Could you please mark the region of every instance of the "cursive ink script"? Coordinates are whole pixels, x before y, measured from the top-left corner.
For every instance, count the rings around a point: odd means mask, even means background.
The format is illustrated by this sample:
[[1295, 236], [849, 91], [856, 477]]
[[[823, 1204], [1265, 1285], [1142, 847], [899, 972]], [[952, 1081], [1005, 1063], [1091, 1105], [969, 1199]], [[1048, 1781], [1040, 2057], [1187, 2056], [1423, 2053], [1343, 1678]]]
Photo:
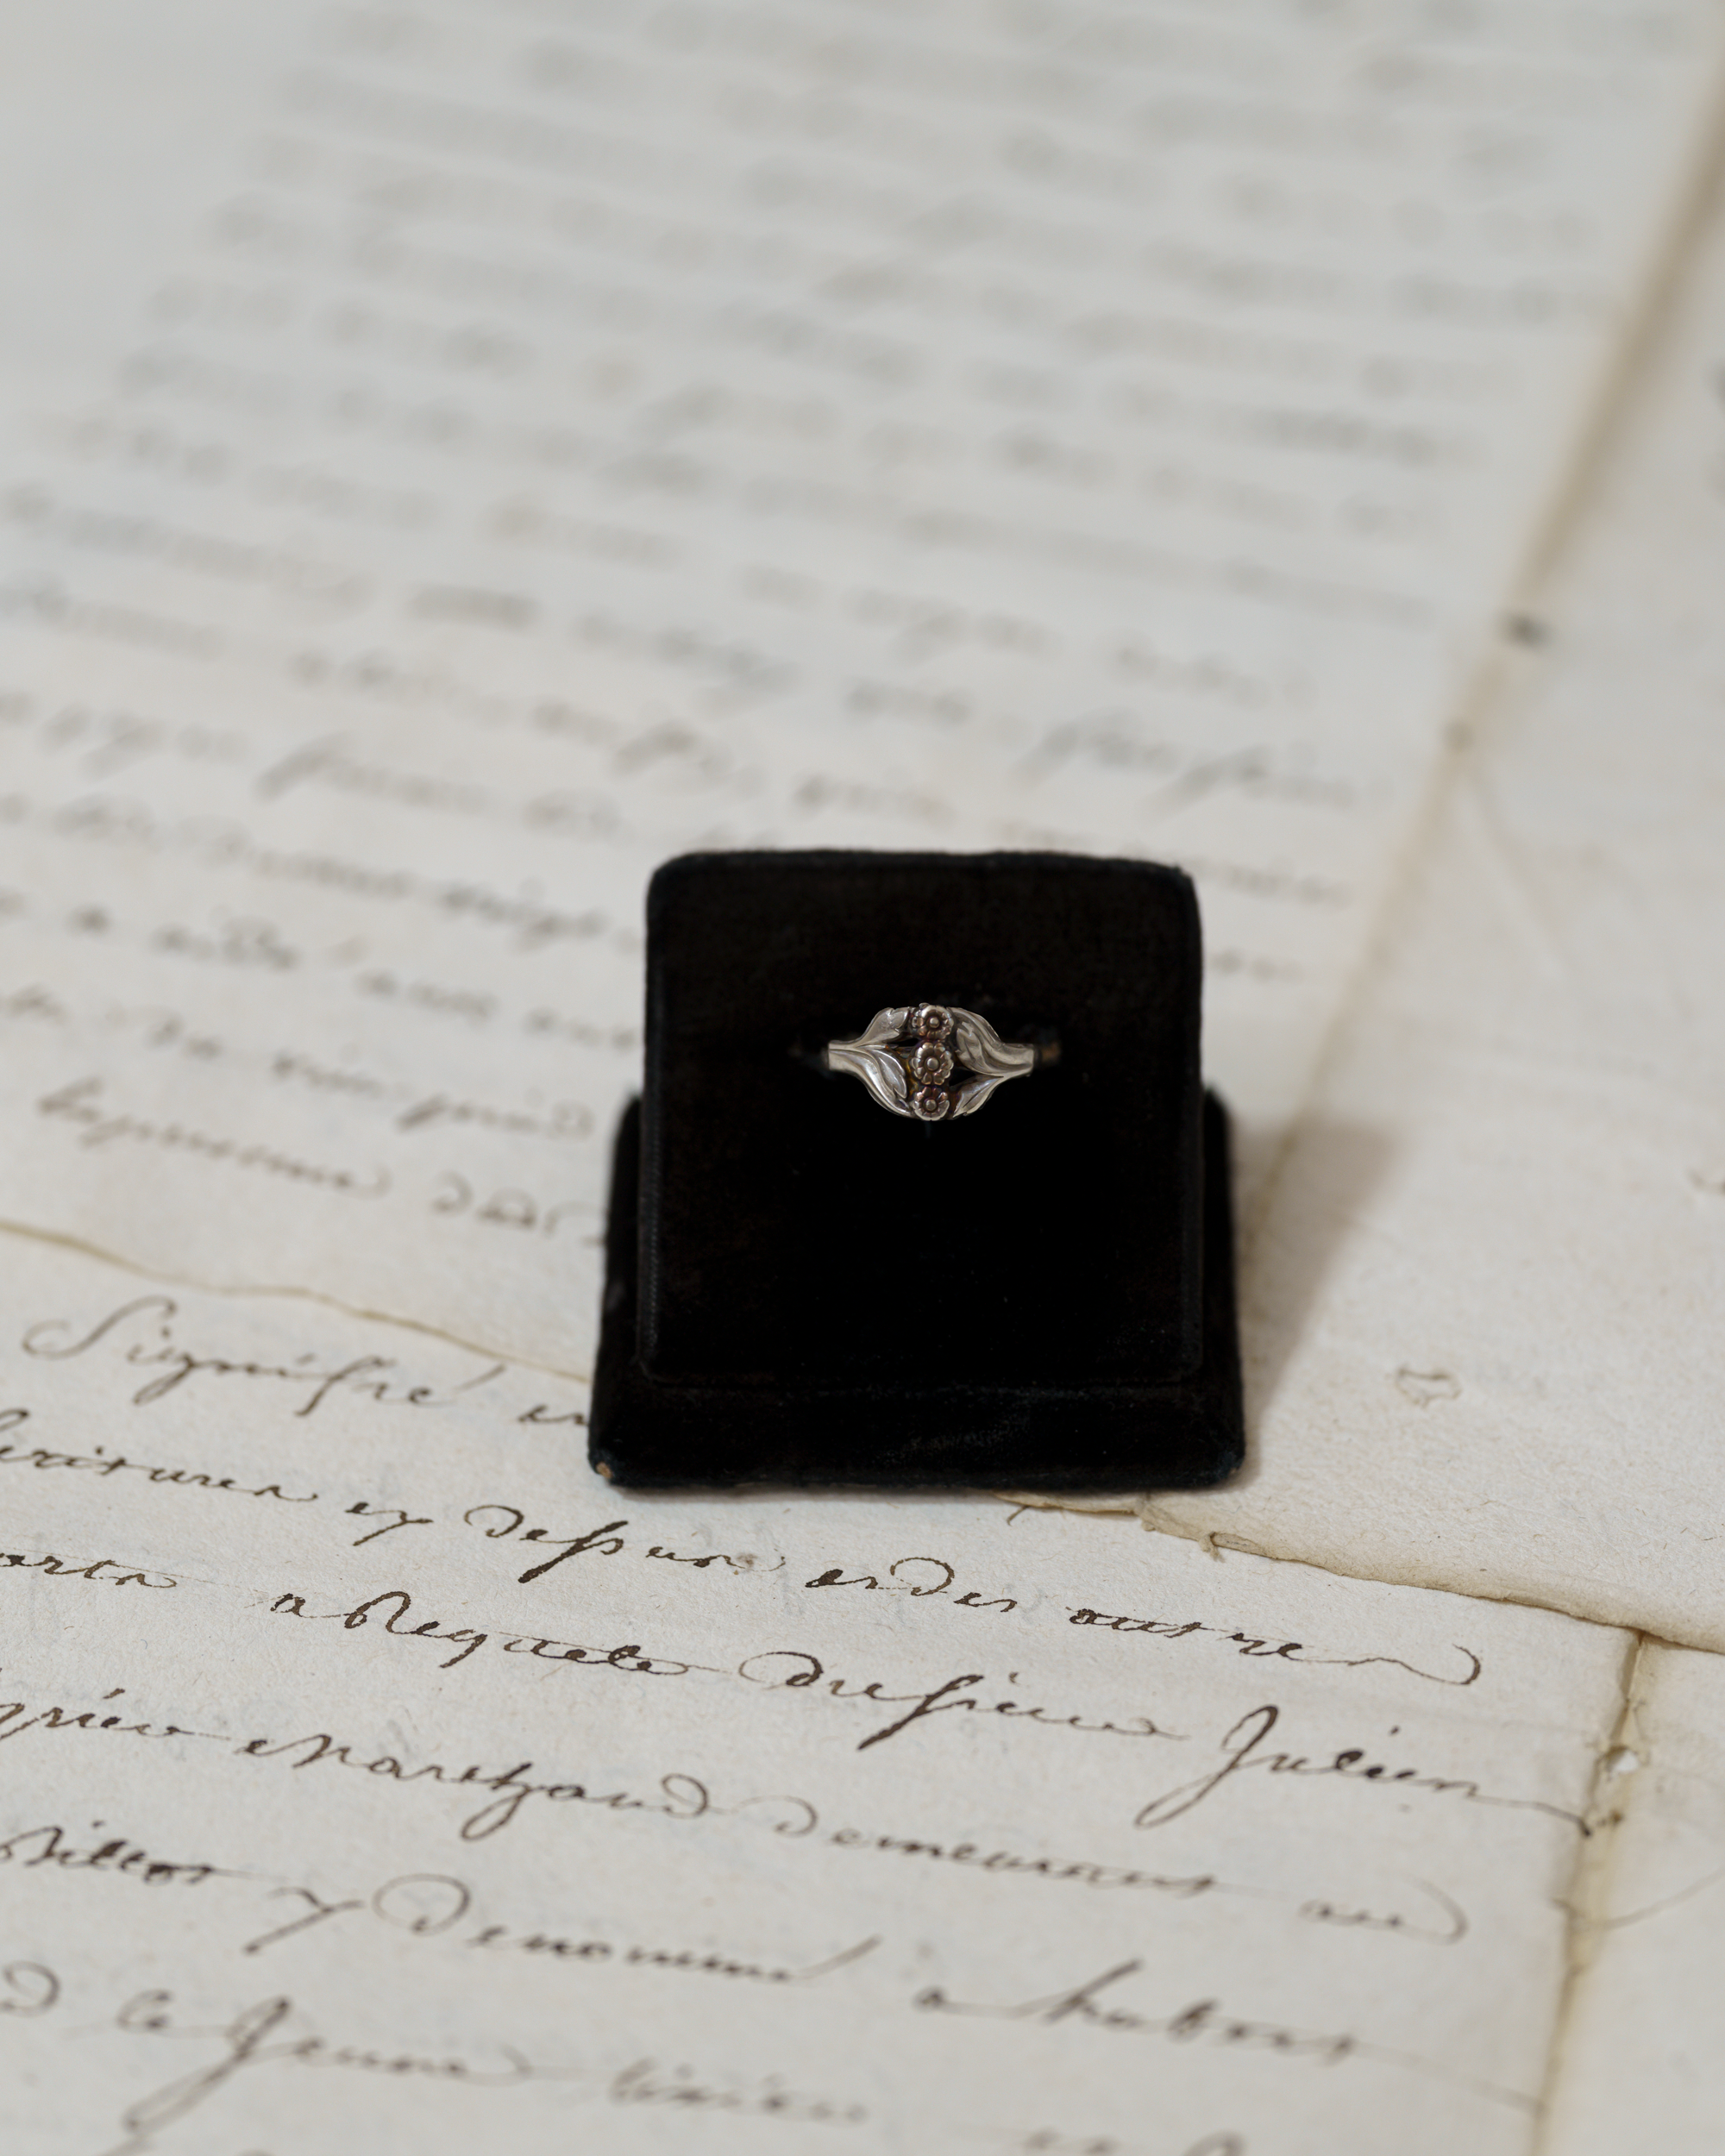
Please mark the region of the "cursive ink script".
[[1255, 1658], [1274, 1658], [1314, 1666], [1358, 1668], [1381, 1665], [1397, 1667], [1427, 1682], [1459, 1688], [1469, 1687], [1478, 1680], [1484, 1667], [1482, 1658], [1465, 1647], [1454, 1647], [1468, 1665], [1465, 1675], [1445, 1676], [1421, 1669], [1397, 1657], [1376, 1654], [1357, 1657], [1313, 1655], [1299, 1639], [1277, 1640], [1195, 1620], [1171, 1620], [1108, 1614], [1084, 1606], [1072, 1610], [1069, 1618], [1070, 1625], [1099, 1627], [1113, 1633], [1147, 1635], [1174, 1640], [1203, 1633], [1238, 1645], [1240, 1655]]
[[1399, 1767], [1372, 1762], [1364, 1748], [1346, 1747], [1322, 1758], [1266, 1748], [1266, 1740], [1277, 1726], [1281, 1709], [1267, 1703], [1240, 1716], [1220, 1740], [1220, 1765], [1147, 1802], [1138, 1811], [1133, 1823], [1143, 1829], [1164, 1825], [1194, 1810], [1238, 1774], [1254, 1770], [1302, 1777], [1336, 1777], [1385, 1787], [1459, 1796], [1465, 1802], [1537, 1812], [1566, 1821], [1585, 1836], [1591, 1831], [1583, 1814], [1540, 1800], [1490, 1794], [1471, 1777], [1425, 1773], [1416, 1767]]

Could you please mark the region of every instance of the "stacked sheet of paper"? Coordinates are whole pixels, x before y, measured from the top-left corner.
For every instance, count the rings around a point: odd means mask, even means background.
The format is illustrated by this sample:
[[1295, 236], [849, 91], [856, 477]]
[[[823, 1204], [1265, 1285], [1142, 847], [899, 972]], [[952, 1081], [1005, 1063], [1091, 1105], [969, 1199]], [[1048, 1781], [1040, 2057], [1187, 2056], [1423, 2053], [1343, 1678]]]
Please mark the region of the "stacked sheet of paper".
[[[1725, 22], [1713, 0], [1499, 0], [1494, 6], [899, 0], [416, 0], [394, 7], [18, 0], [0, 30], [7, 375], [0, 494], [0, 2139], [27, 2156], [347, 2156], [347, 2151], [1018, 2151], [1032, 2156], [1583, 2156], [1633, 2147], [1705, 2152], [1724, 2134], [1721, 1684], [1722, 1112], [1725, 225], [1715, 198]], [[973, 1496], [618, 1495], [583, 1457], [609, 1140], [638, 1078], [642, 888], [658, 861], [690, 847], [831, 845], [1060, 849], [1179, 862], [1205, 908], [1208, 1071], [1238, 1116], [1251, 1459], [1227, 1489], [1120, 1493], [1070, 1510]]]

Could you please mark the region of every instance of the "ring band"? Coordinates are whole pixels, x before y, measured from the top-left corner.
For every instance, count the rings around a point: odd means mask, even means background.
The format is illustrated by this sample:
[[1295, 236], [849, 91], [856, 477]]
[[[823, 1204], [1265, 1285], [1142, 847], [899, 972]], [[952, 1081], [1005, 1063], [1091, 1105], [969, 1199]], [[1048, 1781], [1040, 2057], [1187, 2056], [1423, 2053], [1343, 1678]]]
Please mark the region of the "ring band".
[[828, 1042], [825, 1051], [826, 1069], [861, 1078], [875, 1101], [893, 1113], [932, 1124], [974, 1113], [1003, 1081], [1031, 1074], [1039, 1060], [1037, 1048], [1003, 1042], [985, 1018], [961, 1007], [923, 1003], [882, 1009], [857, 1037]]

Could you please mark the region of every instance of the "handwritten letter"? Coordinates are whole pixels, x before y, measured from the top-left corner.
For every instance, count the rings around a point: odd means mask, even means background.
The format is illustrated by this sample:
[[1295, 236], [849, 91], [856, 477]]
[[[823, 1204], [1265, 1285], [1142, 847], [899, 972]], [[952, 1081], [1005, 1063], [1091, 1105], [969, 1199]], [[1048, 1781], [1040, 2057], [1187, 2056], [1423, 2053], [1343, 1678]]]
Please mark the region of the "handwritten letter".
[[[1210, 1071], [1245, 1119], [1247, 1181], [1297, 1106], [1464, 690], [1674, 213], [1721, 52], [1711, 6], [1324, 10], [1068, 5], [582, 8], [543, 4], [260, 10], [227, 179], [158, 274], [122, 349], [107, 326], [34, 411], [0, 495], [7, 659], [0, 680], [0, 1215], [220, 1286], [297, 1286], [574, 1373], [588, 1366], [606, 1144], [639, 1053], [639, 892], [656, 860], [700, 845], [1045, 847], [1179, 859], [1199, 877], [1207, 915]], [[209, 87], [166, 31], [160, 68], [112, 85], [129, 111], [145, 92], [209, 135]], [[138, 268], [88, 251], [92, 326]]]
[[1537, 1612], [1349, 1581], [1145, 1535], [1135, 1524], [953, 1499], [620, 1496], [580, 1468], [576, 1389], [428, 1338], [289, 1302], [160, 1291], [93, 1258], [0, 1242], [0, 1589], [7, 1645], [0, 1685], [0, 2048], [43, 2148], [177, 2152], [308, 2146], [561, 2150], [582, 2132], [618, 2148], [986, 2147], [1176, 2156], [1365, 2149], [1391, 2113], [1408, 2156], [1528, 2150], [1565, 1950], [1561, 1897], [1582, 1864], [1594, 1758], [1616, 1714], [1622, 1638]]

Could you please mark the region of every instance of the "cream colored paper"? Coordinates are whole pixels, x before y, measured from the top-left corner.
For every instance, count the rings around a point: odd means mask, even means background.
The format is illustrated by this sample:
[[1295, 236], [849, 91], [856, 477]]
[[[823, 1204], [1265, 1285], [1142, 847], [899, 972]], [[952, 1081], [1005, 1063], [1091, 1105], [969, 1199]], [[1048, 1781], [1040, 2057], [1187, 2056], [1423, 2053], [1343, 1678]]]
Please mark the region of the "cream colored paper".
[[[1555, 631], [1453, 809], [1423, 896], [1294, 1154], [1247, 1276], [1258, 1457], [1238, 1491], [1149, 1507], [1308, 1566], [978, 1499], [619, 1497], [580, 1465], [605, 1140], [635, 1068], [638, 891], [653, 861], [688, 844], [1062, 845], [1184, 859], [1201, 880], [1211, 949], [1210, 1069], [1244, 1113], [1249, 1193], [1296, 1107], [1494, 626], [1660, 269], [1705, 137], [1725, 30], [1714, 7], [1396, 11], [230, 7], [70, 0], [5, 24], [9, 379], [0, 760], [0, 2024], [9, 2153], [283, 2156], [283, 2150], [993, 2148], [1034, 2156], [1555, 2156], [1711, 2131], [1712, 1663], [1537, 1609], [1333, 1576], [1377, 1569], [1717, 1641], [1704, 1389], [1721, 1158], [1709, 926], [1721, 780], [1709, 739], [1716, 586], [1704, 293], [1590, 516], [1598, 529], [1539, 611]], [[122, 1269], [42, 1237], [96, 1243], [161, 1275], [300, 1294], [223, 1297]]]
[[1719, 365], [1725, 350], [1725, 229], [1716, 219], [1681, 308], [1581, 517], [1576, 546], [1538, 603], [1534, 634], [1461, 775], [1385, 964], [1364, 996], [1270, 1208], [1251, 1272], [1255, 1457], [1238, 1485], [1200, 1497], [1156, 1498], [1154, 1517], [1183, 1532], [1213, 1532], [1339, 1570], [1536, 1601], [1701, 1647], [1725, 1648], [1719, 1557], [1725, 1488], [1719, 1440], [1725, 1234], [1725, 1025], [1717, 958], [1725, 903], [1725, 755]]
[[81, 273], [47, 284], [5, 492], [0, 793], [0, 1214], [183, 1277], [299, 1288], [574, 1373], [587, 1366], [607, 1138], [637, 1067], [640, 888], [656, 859], [698, 845], [1044, 846], [1178, 858], [1200, 876], [1209, 942], [1209, 1069], [1244, 1118], [1247, 1188], [1298, 1101], [1490, 630], [1660, 261], [1703, 138], [1725, 29], [1712, 4], [1454, 11], [1026, 8], [580, 9], [552, 5], [234, 10], [190, 68], [202, 18], [163, 0], [160, 47], [101, 62], [102, 10], [85, 0], [40, 81], [87, 81], [83, 165], [32, 111], [13, 160], [99, 187], [110, 110], [179, 115], [203, 204], [171, 249], [144, 210], [79, 224]]
[[1548, 2156], [1585, 2156], [1631, 2147], [1703, 2151], [1725, 2140], [1725, 2065], [1717, 2040], [1718, 2006], [1725, 1984], [1718, 1900], [1725, 1880], [1725, 1758], [1719, 1739], [1725, 1699], [1725, 1664], [1714, 1655], [1647, 1645], [1635, 1668], [1633, 1707], [1612, 1761], [1612, 1804], [1622, 1815], [1601, 1872], [1579, 1914], [1577, 1942], [1583, 1971], [1571, 2004], [1547, 2139]]
[[287, 1300], [164, 1293], [91, 1257], [0, 1238], [0, 2029], [9, 2151], [210, 2156], [238, 2149], [522, 2150], [981, 2149], [1182, 2156], [1364, 2156], [1394, 2116], [1400, 2156], [1531, 2150], [1599, 1752], [1618, 1718], [1628, 1640], [1551, 1614], [1350, 1581], [1145, 1535], [1134, 1525], [961, 1499], [620, 1496], [581, 1467], [575, 1388], [398, 1329]]

